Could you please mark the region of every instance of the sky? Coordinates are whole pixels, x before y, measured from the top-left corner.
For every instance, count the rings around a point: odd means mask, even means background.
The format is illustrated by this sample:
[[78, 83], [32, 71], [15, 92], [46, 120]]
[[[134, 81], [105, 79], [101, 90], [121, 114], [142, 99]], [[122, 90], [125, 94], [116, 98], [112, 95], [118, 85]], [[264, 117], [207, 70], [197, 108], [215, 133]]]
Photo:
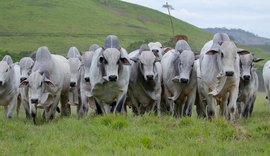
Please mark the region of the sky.
[[162, 12], [167, 14], [167, 10], [161, 6], [167, 2], [175, 9], [171, 11], [171, 15], [175, 17], [198, 27], [203, 28], [213, 28], [218, 27], [235, 28], [239, 28], [253, 33], [258, 36], [270, 38], [270, 0], [122, 0], [127, 2], [137, 4], [151, 8]]

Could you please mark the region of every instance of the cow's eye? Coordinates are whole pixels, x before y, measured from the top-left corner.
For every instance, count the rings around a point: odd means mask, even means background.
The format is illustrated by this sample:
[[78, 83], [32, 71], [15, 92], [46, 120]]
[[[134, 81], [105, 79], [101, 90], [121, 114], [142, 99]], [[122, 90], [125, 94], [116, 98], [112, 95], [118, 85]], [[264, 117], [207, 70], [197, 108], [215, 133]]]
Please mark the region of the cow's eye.
[[221, 57], [223, 58], [224, 57], [224, 53], [222, 51], [221, 53]]
[[106, 63], [108, 63], [106, 59], [104, 57], [100, 57], [100, 61], [99, 59], [100, 63], [108, 64]]
[[8, 70], [7, 68], [5, 72], [8, 72]]
[[118, 66], [120, 64], [120, 60], [118, 60], [117, 63]]

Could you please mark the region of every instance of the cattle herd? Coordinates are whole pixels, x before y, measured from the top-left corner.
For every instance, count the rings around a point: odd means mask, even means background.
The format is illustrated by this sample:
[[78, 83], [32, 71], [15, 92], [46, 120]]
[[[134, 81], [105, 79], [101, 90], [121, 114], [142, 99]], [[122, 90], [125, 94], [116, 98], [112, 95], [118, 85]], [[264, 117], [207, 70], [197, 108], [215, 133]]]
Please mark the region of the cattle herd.
[[[76, 47], [70, 47], [66, 57], [50, 53], [47, 47], [41, 47], [28, 57], [22, 58], [19, 62], [13, 63], [12, 58], [7, 55], [0, 62], [0, 105], [4, 106], [5, 116], [10, 118], [15, 108], [18, 114], [22, 103], [27, 118], [32, 118], [36, 125], [37, 108], [44, 109], [43, 116], [46, 120], [53, 119], [57, 111], [63, 116], [69, 116], [71, 112], [71, 105], [76, 106], [78, 117], [86, 116], [90, 108], [98, 114], [113, 113], [126, 113], [129, 106], [135, 115], [140, 115], [151, 111], [158, 115], [166, 113], [176, 117], [191, 116], [193, 104], [196, 106], [197, 115], [201, 117], [214, 118], [218, 109], [220, 115], [233, 121], [238, 118], [251, 116], [258, 87], [258, 77], [253, 63], [262, 60], [247, 50], [238, 48], [226, 33], [216, 33], [212, 40], [207, 42], [201, 50], [200, 55], [196, 55], [185, 39], [177, 41], [175, 47], [165, 51], [159, 41], [141, 45], [137, 50], [129, 53], [121, 46], [117, 37], [113, 35], [107, 36], [102, 47], [95, 44], [91, 45], [88, 51], [81, 54]], [[270, 60], [263, 67], [263, 76], [268, 99], [270, 104]]]

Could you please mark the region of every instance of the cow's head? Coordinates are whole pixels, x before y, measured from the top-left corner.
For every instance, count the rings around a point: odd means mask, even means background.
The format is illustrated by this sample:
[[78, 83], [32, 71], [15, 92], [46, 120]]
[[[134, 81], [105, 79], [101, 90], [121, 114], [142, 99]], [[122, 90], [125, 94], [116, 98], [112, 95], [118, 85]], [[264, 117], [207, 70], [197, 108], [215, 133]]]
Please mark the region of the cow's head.
[[140, 48], [139, 55], [137, 57], [133, 58], [130, 58], [138, 64], [139, 68], [140, 71], [146, 81], [150, 81], [155, 80], [158, 74], [157, 70], [155, 66], [155, 63], [160, 61], [156, 55], [152, 52], [148, 46], [149, 45], [143, 44]]
[[235, 67], [237, 66], [239, 62], [238, 61], [239, 57], [237, 54], [238, 49], [233, 41], [224, 41], [221, 43], [217, 44], [213, 43], [213, 45], [210, 50], [205, 54], [207, 55], [211, 55], [216, 56], [217, 60], [217, 64], [220, 71], [225, 74], [225, 76], [231, 77], [235, 75], [236, 69]]
[[164, 52], [162, 45], [160, 42], [150, 42], [148, 45], [150, 49], [150, 51], [152, 51], [155, 56], [159, 59], [162, 59], [162, 56]]
[[248, 51], [243, 49], [239, 49], [238, 53], [239, 57], [240, 73], [240, 78], [245, 81], [249, 81], [252, 77], [252, 76], [253, 62], [258, 62], [263, 60], [264, 59], [257, 58], [256, 59], [252, 53]]
[[179, 76], [176, 76], [173, 80], [177, 82], [185, 83], [189, 83], [191, 75], [192, 72], [195, 59], [195, 57], [194, 53], [190, 50], [185, 50], [180, 53], [182, 54], [175, 54], [180, 58], [175, 60], [178, 60], [176, 65], [178, 70]]
[[5, 61], [0, 61], [0, 86], [6, 84], [8, 80], [10, 77], [11, 72], [12, 68], [12, 65], [7, 65], [9, 64]]
[[120, 49], [114, 48], [108, 48], [102, 50], [99, 57], [98, 58], [99, 63], [98, 66], [100, 67], [103, 77], [106, 81], [117, 81], [119, 77], [118, 73], [119, 74], [122, 71], [123, 65], [130, 65], [130, 62], [128, 56], [125, 56], [123, 53], [121, 47]]
[[45, 73], [47, 72], [42, 73], [35, 71], [37, 72], [32, 72], [27, 79], [22, 82], [21, 81], [20, 87], [28, 87], [29, 103], [33, 105], [42, 104], [46, 102], [48, 97], [48, 93], [55, 89], [55, 86], [52, 81], [48, 78], [48, 74]]
[[20, 73], [21, 71], [20, 80], [21, 82], [27, 79], [31, 72], [32, 66], [33, 68], [34, 63], [33, 59], [29, 57], [25, 57], [21, 59], [19, 63], [20, 67]]
[[81, 58], [82, 60], [82, 65], [84, 69], [84, 74], [82, 76], [84, 77], [82, 77], [85, 82], [90, 82], [90, 70], [92, 59], [94, 52], [95, 51], [88, 51], [84, 53]]
[[68, 61], [70, 68], [70, 73], [71, 71], [70, 78], [70, 87], [76, 87], [78, 84], [79, 79], [80, 81], [80, 76], [81, 66], [82, 66], [81, 62], [79, 58], [69, 58]]

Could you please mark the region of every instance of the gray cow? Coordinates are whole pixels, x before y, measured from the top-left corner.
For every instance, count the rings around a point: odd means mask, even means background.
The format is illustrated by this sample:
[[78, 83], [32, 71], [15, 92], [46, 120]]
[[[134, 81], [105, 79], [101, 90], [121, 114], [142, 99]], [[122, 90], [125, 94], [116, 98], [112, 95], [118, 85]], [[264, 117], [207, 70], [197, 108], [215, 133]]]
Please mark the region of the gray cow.
[[241, 48], [238, 52], [240, 60], [240, 79], [238, 101], [237, 105], [240, 116], [247, 117], [251, 116], [255, 100], [256, 100], [256, 95], [258, 88], [258, 77], [256, 71], [256, 70], [253, 66], [253, 62], [258, 62], [264, 59], [254, 58], [254, 57], [252, 53], [246, 50], [242, 49]]
[[263, 70], [263, 74], [262, 72], [263, 77], [265, 90], [266, 92], [266, 96], [268, 100], [268, 106], [270, 111], [270, 60], [268, 60], [264, 65]]
[[[14, 64], [10, 56], [5, 56], [1, 62], [0, 60], [0, 105], [4, 106], [5, 112], [6, 117], [11, 118], [12, 116], [12, 114], [18, 102], [19, 88], [19, 81], [20, 75], [19, 66]], [[17, 110], [17, 116], [19, 112], [18, 111], [20, 110]], [[18, 106], [20, 105], [19, 103]]]
[[[159, 42], [151, 42], [149, 43], [148, 44], [148, 45], [150, 49], [157, 58], [157, 59], [161, 60], [164, 53], [164, 50], [161, 43]], [[138, 49], [136, 50], [135, 50], [129, 53], [129, 56], [130, 58], [135, 57], [138, 55], [139, 51], [139, 49]]]
[[[33, 59], [30, 57], [23, 57], [20, 61], [20, 63], [19, 61], [21, 75], [20, 76], [20, 82], [22, 82], [28, 78], [31, 72], [32, 66], [33, 68], [34, 63]], [[28, 92], [28, 88], [20, 88], [21, 101], [22, 101], [25, 111], [26, 117], [28, 118], [32, 117], [30, 116], [29, 99]]]
[[226, 116], [228, 107], [230, 121], [235, 119], [236, 103], [238, 95], [239, 83], [240, 79], [239, 62], [239, 57], [237, 54], [238, 49], [234, 43], [230, 40], [227, 34], [222, 34], [218, 33], [214, 35], [213, 39], [205, 44], [201, 51], [200, 57], [200, 61], [198, 70], [200, 70], [198, 78], [198, 87], [200, 97], [200, 101], [202, 109], [200, 110], [206, 111], [206, 104], [207, 106], [207, 114], [209, 118], [215, 117], [216, 104], [220, 104], [220, 115]]
[[167, 52], [163, 57], [162, 61], [161, 61], [163, 73], [164, 92], [165, 96], [165, 101], [170, 107], [171, 112], [174, 116], [179, 117], [185, 115], [191, 116], [192, 112], [192, 107], [195, 101], [197, 85], [196, 84], [197, 80], [196, 71], [196, 65], [194, 64], [195, 58], [194, 53], [189, 49], [192, 49], [188, 46], [184, 48], [180, 45], [186, 45], [186, 41], [182, 40], [178, 40], [175, 51]]
[[69, 100], [69, 104], [72, 105], [77, 106], [77, 112], [78, 116], [83, 116], [83, 114], [78, 112], [82, 106], [80, 96], [80, 87], [81, 77], [80, 79], [81, 74], [81, 70], [82, 64], [80, 58], [81, 60], [81, 56], [78, 49], [75, 47], [71, 47], [68, 52], [67, 55], [70, 71], [70, 81]]
[[130, 77], [128, 93], [129, 97], [131, 100], [133, 108], [133, 111], [137, 114], [142, 114], [146, 111], [150, 111], [157, 110], [158, 115], [160, 115], [161, 88], [162, 70], [161, 66], [160, 61], [154, 54], [146, 44], [145, 44], [140, 47], [139, 54], [135, 57], [129, 58], [133, 61], [134, 61], [131, 65], [130, 73]]
[[97, 106], [98, 113], [116, 112], [117, 111], [119, 112], [124, 111], [124, 105], [128, 88], [130, 73], [130, 61], [127, 54], [126, 50], [119, 45], [119, 42], [117, 37], [113, 35], [108, 35], [105, 40], [104, 46], [95, 51], [92, 61], [90, 71], [90, 76], [91, 92], [95, 99]]
[[81, 74], [80, 92], [81, 98], [82, 106], [79, 111], [80, 114], [84, 114], [88, 112], [89, 106], [94, 110], [96, 111], [96, 106], [94, 102], [94, 100], [91, 93], [90, 76], [90, 69], [92, 61], [93, 56], [95, 52], [98, 48], [101, 48], [96, 44], [94, 44], [89, 47], [89, 51], [87, 51], [82, 55], [81, 60], [82, 61]]
[[67, 59], [62, 56], [58, 55], [52, 55], [49, 51], [47, 47], [40, 47], [37, 51], [36, 56], [36, 60], [32, 69], [31, 73], [27, 79], [21, 83], [20, 87], [28, 87], [28, 94], [30, 103], [29, 104], [31, 115], [33, 118], [34, 123], [36, 123], [36, 108], [44, 108], [44, 116], [46, 120], [54, 118], [54, 115], [57, 109], [57, 106], [60, 100], [61, 104], [61, 115], [70, 115], [70, 107], [67, 105], [68, 101], [68, 96], [70, 75], [70, 71]]

